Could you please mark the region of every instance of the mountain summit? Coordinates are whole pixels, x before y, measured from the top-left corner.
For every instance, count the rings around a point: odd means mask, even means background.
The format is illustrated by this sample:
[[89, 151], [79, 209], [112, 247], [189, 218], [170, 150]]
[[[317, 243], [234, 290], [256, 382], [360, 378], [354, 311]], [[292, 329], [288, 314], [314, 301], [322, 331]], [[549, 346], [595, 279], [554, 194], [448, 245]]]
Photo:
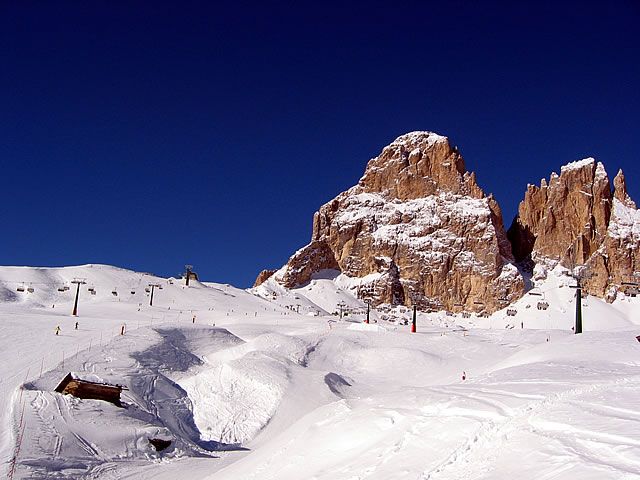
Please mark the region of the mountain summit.
[[603, 164], [589, 157], [561, 167], [561, 174], [552, 173], [549, 180], [543, 179], [540, 186], [529, 185], [507, 235], [504, 228], [501, 210], [491, 195], [486, 196], [477, 183], [475, 174], [466, 170], [464, 159], [448, 138], [435, 133], [418, 131], [400, 136], [369, 161], [360, 182], [320, 208], [314, 215], [311, 242], [294, 254], [280, 271], [262, 271], [255, 286], [271, 277], [287, 289], [304, 285], [325, 270], [335, 270], [356, 292], [358, 297], [373, 303], [416, 305], [423, 309], [493, 312], [506, 306], [525, 294], [525, 280], [518, 268], [532, 273], [533, 284], [545, 278], [548, 270], [558, 265], [589, 272], [585, 285], [589, 293], [613, 301], [619, 292], [629, 288], [623, 284], [639, 280], [632, 275], [640, 270], [640, 212], [628, 194], [623, 173], [619, 172], [611, 185]]
[[584, 266], [591, 277], [586, 280], [587, 290], [597, 296], [613, 300], [625, 282], [637, 281], [633, 274], [640, 271], [640, 213], [627, 191], [624, 175], [621, 170], [614, 179], [612, 190], [608, 175], [603, 164], [590, 158], [563, 165], [560, 176], [552, 172], [549, 181], [542, 179], [540, 186], [528, 185], [524, 200], [520, 203], [518, 213], [508, 233], [517, 261], [528, 261], [533, 265], [536, 277], [543, 278], [547, 269], [559, 263], [569, 268]]
[[320, 271], [330, 269], [357, 280], [358, 296], [375, 304], [381, 303], [417, 305], [423, 308], [487, 311], [494, 311], [522, 295], [525, 285], [513, 262], [511, 248], [507, 239], [499, 206], [491, 196], [486, 196], [476, 182], [475, 175], [467, 171], [462, 156], [446, 137], [430, 132], [412, 132], [399, 137], [383, 149], [380, 155], [370, 160], [362, 177], [356, 185], [321, 207], [314, 215], [311, 242], [293, 255], [285, 266], [273, 275], [275, 280], [289, 289], [307, 283]]

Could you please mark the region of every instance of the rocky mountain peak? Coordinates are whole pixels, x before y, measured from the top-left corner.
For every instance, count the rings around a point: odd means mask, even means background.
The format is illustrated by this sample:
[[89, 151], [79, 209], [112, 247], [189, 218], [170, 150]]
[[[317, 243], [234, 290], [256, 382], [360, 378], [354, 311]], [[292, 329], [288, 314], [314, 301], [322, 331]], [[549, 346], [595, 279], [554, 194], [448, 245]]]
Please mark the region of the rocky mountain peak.
[[614, 194], [615, 198], [623, 204], [635, 210], [636, 206], [634, 201], [629, 197], [627, 190], [625, 177], [621, 168], [614, 179]]
[[358, 185], [360, 191], [370, 193], [378, 193], [388, 198], [407, 200], [433, 195], [437, 191], [446, 191], [457, 194], [470, 195], [477, 199], [484, 196], [481, 189], [477, 186], [474, 174], [467, 173], [463, 159], [455, 147], [451, 146], [448, 138], [435, 133], [418, 131], [409, 133], [396, 138], [392, 143], [383, 149], [380, 155], [370, 160]]
[[501, 209], [494, 198], [483, 193], [473, 172], [467, 172], [463, 157], [447, 138], [432, 132], [411, 132], [397, 138], [369, 161], [359, 182], [324, 205], [314, 214], [311, 241], [295, 253], [280, 270], [261, 272], [256, 285], [268, 279], [289, 288], [303, 286], [317, 275], [342, 275], [341, 284], [351, 285], [359, 297], [373, 303], [417, 305], [423, 308], [494, 312], [524, 294], [524, 279], [514, 264], [551, 266], [560, 263], [569, 267], [584, 266], [595, 275], [586, 284], [590, 293], [612, 299], [621, 284], [640, 269], [640, 214], [627, 192], [624, 174], [620, 170], [611, 184], [604, 165], [592, 158], [570, 162], [536, 185], [528, 185], [511, 228], [505, 233]]
[[508, 234], [517, 261], [529, 260], [534, 263], [547, 264], [560, 263], [568, 267], [586, 266], [593, 277], [586, 284], [590, 293], [612, 299], [624, 281], [629, 279], [632, 273], [640, 268], [637, 257], [640, 244], [640, 218], [636, 206], [627, 193], [624, 175], [621, 171], [615, 176], [613, 192], [604, 165], [591, 157], [562, 166], [560, 175], [552, 173], [549, 182], [542, 181], [540, 187], [529, 185]]
[[611, 212], [611, 190], [608, 177], [603, 165], [592, 158], [581, 160], [562, 166], [560, 175], [553, 173], [548, 182], [541, 182], [540, 187], [528, 185], [524, 200], [520, 203], [517, 216], [508, 232], [516, 260], [521, 262], [533, 254], [567, 263], [571, 262], [583, 264], [598, 247], [606, 230]]
[[466, 171], [464, 160], [446, 137], [430, 132], [411, 132], [396, 139], [368, 162], [363, 176], [356, 185], [321, 207], [314, 215], [311, 242], [294, 254], [286, 265], [274, 275], [274, 279], [288, 288], [306, 284], [319, 271], [329, 269], [338, 271], [356, 285], [358, 295], [375, 303], [416, 304], [424, 308], [481, 310], [494, 311], [522, 294], [524, 284], [517, 270], [510, 262], [513, 258], [503, 225], [502, 214], [496, 200], [485, 195], [477, 184], [475, 174]]

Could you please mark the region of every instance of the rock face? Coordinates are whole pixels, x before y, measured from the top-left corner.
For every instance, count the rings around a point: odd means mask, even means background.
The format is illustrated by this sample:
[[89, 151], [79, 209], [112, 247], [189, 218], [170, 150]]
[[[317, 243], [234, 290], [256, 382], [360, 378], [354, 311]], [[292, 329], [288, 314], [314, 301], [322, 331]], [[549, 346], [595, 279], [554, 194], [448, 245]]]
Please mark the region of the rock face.
[[510, 244], [505, 233], [500, 208], [492, 197], [486, 197], [476, 182], [474, 174], [466, 171], [463, 158], [446, 138], [430, 132], [414, 132], [401, 136], [383, 150], [379, 156], [370, 160], [359, 183], [320, 208], [314, 216], [311, 243], [298, 251], [273, 278], [288, 288], [308, 283], [313, 274], [324, 269], [334, 269], [349, 277], [358, 279], [360, 297], [379, 303], [402, 304], [453, 310], [495, 311], [521, 296], [524, 289], [523, 280], [514, 265]]
[[253, 286], [254, 288], [259, 286], [263, 283], [269, 278], [276, 272], [276, 270], [270, 269], [266, 269], [261, 271], [255, 281]]
[[293, 288], [309, 281], [314, 273], [324, 270], [329, 270], [340, 269], [333, 252], [326, 241], [314, 241], [299, 250], [289, 259], [286, 270], [278, 279], [282, 285], [288, 288]]
[[631, 281], [633, 272], [640, 269], [638, 254], [640, 242], [640, 217], [634, 202], [628, 196], [624, 176], [621, 170], [615, 178], [613, 192], [603, 164], [589, 158], [563, 166], [560, 175], [553, 173], [548, 182], [543, 179], [540, 187], [529, 185], [524, 199], [520, 204], [517, 216], [508, 232], [517, 262], [529, 260], [534, 263], [559, 263], [569, 268], [584, 267], [592, 277], [586, 281], [587, 290], [592, 294], [612, 300], [623, 282]]
[[533, 253], [568, 264], [572, 262], [583, 265], [602, 243], [610, 219], [612, 204], [612, 195], [608, 177], [602, 164], [591, 158], [563, 166], [560, 175], [553, 173], [548, 183], [543, 179], [540, 187], [529, 185], [525, 194], [525, 199], [520, 203], [518, 214], [508, 233], [516, 260], [521, 261]]

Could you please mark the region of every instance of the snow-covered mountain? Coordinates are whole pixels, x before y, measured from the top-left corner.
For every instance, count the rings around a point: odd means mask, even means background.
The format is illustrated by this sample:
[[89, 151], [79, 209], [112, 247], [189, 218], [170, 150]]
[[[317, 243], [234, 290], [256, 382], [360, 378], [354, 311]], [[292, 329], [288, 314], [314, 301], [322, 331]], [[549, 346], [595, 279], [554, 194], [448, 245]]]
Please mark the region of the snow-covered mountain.
[[612, 191], [608, 175], [603, 164], [589, 158], [562, 166], [560, 176], [553, 172], [548, 182], [544, 178], [539, 186], [529, 185], [516, 217], [508, 233], [513, 245], [513, 251], [518, 261], [528, 261], [541, 272], [556, 264], [583, 268], [586, 277], [585, 284], [590, 293], [613, 300], [619, 292], [627, 290], [624, 284], [637, 282], [640, 278], [634, 276], [640, 269], [640, 212], [628, 194], [624, 174], [620, 170], [614, 179]]
[[[484, 311], [492, 312], [520, 297], [524, 290], [524, 282], [514, 265], [510, 246], [504, 230], [501, 211], [494, 198], [485, 196], [476, 182], [475, 175], [466, 171], [463, 158], [446, 137], [430, 132], [413, 132], [399, 137], [369, 162], [359, 183], [323, 206], [314, 216], [312, 241], [293, 255], [285, 267], [274, 274], [275, 280], [289, 288], [309, 283], [314, 273], [328, 269], [338, 270], [344, 275], [358, 280], [360, 298], [371, 300], [374, 304], [419, 305], [422, 309]], [[262, 273], [260, 281], [268, 275]]]
[[501, 211], [496, 201], [483, 193], [473, 174], [466, 171], [463, 158], [447, 138], [431, 132], [413, 132], [399, 137], [368, 163], [364, 175], [357, 184], [323, 206], [314, 215], [311, 242], [293, 254], [285, 266], [278, 270], [265, 270], [257, 277], [256, 287], [270, 278], [288, 289], [308, 285], [315, 276], [326, 270], [334, 270], [357, 291], [357, 296], [375, 304], [416, 305], [423, 310], [447, 310], [457, 312], [495, 312], [521, 298], [532, 285], [528, 283], [532, 274], [538, 278], [556, 265], [581, 270], [588, 293], [612, 300], [621, 291], [630, 292], [626, 283], [640, 280], [635, 274], [640, 271], [640, 213], [627, 193], [625, 180], [621, 170], [615, 178], [613, 191], [603, 164], [589, 158], [562, 166], [560, 175], [553, 173], [549, 181], [542, 180], [540, 187], [529, 185], [510, 230], [505, 233]]

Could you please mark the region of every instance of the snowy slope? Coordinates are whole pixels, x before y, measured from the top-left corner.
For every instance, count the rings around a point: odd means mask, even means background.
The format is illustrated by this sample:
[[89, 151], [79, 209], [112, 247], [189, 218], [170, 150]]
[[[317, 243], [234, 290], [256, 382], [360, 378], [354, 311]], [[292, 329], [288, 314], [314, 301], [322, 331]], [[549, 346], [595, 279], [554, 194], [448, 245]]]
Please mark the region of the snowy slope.
[[[159, 369], [154, 355], [143, 355], [144, 364], [135, 356], [151, 348], [173, 352], [179, 346], [184, 352], [175, 358], [168, 357], [168, 371], [179, 370], [201, 361], [189, 351], [204, 342], [209, 350], [209, 342], [225, 345], [233, 341], [241, 341], [228, 332], [222, 336], [212, 325], [231, 317], [244, 319], [268, 308], [275, 316], [285, 316], [285, 309], [272, 305], [242, 290], [223, 285], [204, 285], [194, 281], [187, 288], [178, 280], [162, 278], [103, 265], [89, 265], [78, 267], [54, 268], [0, 267], [0, 282], [4, 295], [0, 310], [3, 331], [0, 396], [8, 406], [13, 398], [13, 410], [4, 409], [0, 418], [4, 433], [0, 447], [4, 467], [15, 449], [23, 406], [31, 403], [36, 412], [25, 411], [27, 426], [25, 437], [47, 437], [28, 429], [42, 423], [48, 430], [57, 430], [48, 422], [40, 420], [39, 410], [44, 402], [50, 409], [62, 402], [70, 409], [76, 404], [63, 399], [54, 402], [50, 392], [68, 371], [85, 372], [113, 382], [128, 385], [133, 395], [151, 395], [150, 390], [174, 388], [142, 385], [134, 388], [136, 377]], [[23, 444], [19, 453], [36, 466], [42, 462], [31, 457], [67, 456], [56, 444], [62, 441], [67, 448], [74, 443], [83, 444], [84, 440], [63, 441], [65, 434], [56, 435], [52, 444], [34, 446], [36, 454]], [[126, 456], [135, 450], [123, 439], [118, 439], [119, 445], [111, 454], [103, 452], [96, 458], [72, 461], [74, 472], [114, 457]], [[191, 441], [190, 448], [198, 450], [199, 433], [190, 418], [178, 421], [186, 441]], [[184, 341], [182, 330], [205, 327], [214, 331], [199, 333], [212, 338], [206, 341]], [[84, 279], [79, 296], [79, 317], [71, 317], [75, 291], [74, 278]], [[135, 403], [144, 410], [157, 409], [153, 398], [141, 400], [133, 398]], [[149, 307], [150, 294], [144, 290], [150, 282], [163, 286], [154, 290], [154, 307]], [[66, 460], [43, 468], [55, 470], [69, 468]], [[15, 390], [21, 383], [28, 383], [36, 393]], [[160, 430], [169, 422], [158, 413]], [[186, 411], [178, 414], [192, 417], [189, 405], [185, 403]], [[164, 346], [163, 337], [173, 338], [168, 347]], [[119, 335], [123, 324], [128, 332], [124, 337]], [[60, 335], [53, 334], [56, 326], [62, 327]], [[65, 285], [73, 287], [65, 291], [57, 291]], [[82, 445], [75, 452], [86, 452]], [[165, 377], [164, 384], [172, 381]], [[88, 289], [95, 289], [93, 296]]]
[[[313, 279], [308, 286], [290, 291], [268, 282], [251, 293], [225, 285], [194, 282], [188, 289], [181, 282], [102, 265], [50, 269], [0, 267], [1, 374], [0, 395], [8, 407], [2, 414], [2, 475], [15, 464], [14, 478], [249, 479], [514, 479], [631, 479], [640, 476], [640, 386], [639, 299], [624, 298], [611, 305], [589, 297], [584, 303], [584, 335], [571, 335], [575, 303], [570, 279], [558, 271], [548, 272], [546, 280], [516, 304], [517, 315], [508, 317], [505, 309], [488, 318], [452, 316], [442, 312], [418, 315], [418, 334], [411, 334], [403, 323], [411, 314], [405, 307], [371, 312], [372, 325], [363, 325], [364, 305], [355, 297], [356, 281], [328, 272]], [[82, 378], [125, 384], [124, 409], [96, 400], [81, 400], [51, 391], [69, 370]], [[70, 317], [73, 293], [56, 290], [76, 277], [88, 279], [80, 292], [79, 318]], [[169, 449], [156, 453], [149, 438], [172, 440]], [[144, 287], [149, 283], [161, 284], [151, 308]], [[545, 312], [535, 308], [542, 299], [550, 304]], [[23, 281], [35, 291], [16, 292]], [[342, 303], [344, 318], [334, 314]], [[56, 324], [63, 328], [59, 337], [54, 334]]]

